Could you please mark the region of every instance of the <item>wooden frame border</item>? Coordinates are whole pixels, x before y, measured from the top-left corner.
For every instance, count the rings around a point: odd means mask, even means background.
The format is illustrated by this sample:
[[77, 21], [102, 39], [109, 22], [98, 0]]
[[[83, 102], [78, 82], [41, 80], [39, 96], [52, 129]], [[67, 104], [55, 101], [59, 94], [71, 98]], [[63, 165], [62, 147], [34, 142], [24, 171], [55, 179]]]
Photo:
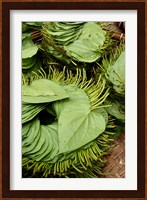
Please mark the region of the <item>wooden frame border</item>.
[[[99, 198], [107, 198], [122, 197], [129, 198], [133, 197], [137, 198], [141, 198], [145, 197], [145, 3], [141, 2], [75, 2], [3, 2], [2, 5], [2, 105], [3, 109], [2, 116], [2, 196], [5, 198], [15, 198], [13, 197], [22, 198], [20, 197], [27, 198], [27, 197], [34, 198], [69, 198], [67, 197], [74, 198]], [[80, 10], [90, 10], [88, 9], [99, 10], [103, 9], [106, 10], [120, 10], [137, 10], [138, 19], [137, 34], [137, 43], [138, 49], [137, 53], [138, 59], [137, 68], [138, 78], [137, 76], [138, 85], [137, 98], [138, 126], [137, 130], [138, 138], [138, 148], [137, 152], [138, 156], [137, 158], [138, 164], [137, 166], [138, 170], [137, 179], [138, 185], [138, 189], [135, 191], [131, 190], [121, 191], [81, 191], [65, 191], [61, 190], [51, 191], [32, 191], [18, 190], [12, 191], [8, 188], [10, 188], [10, 128], [10, 10], [19, 10], [24, 9], [28, 10], [33, 9], [41, 10], [46, 9], [54, 9], [59, 10], [64, 9], [71, 10], [75, 9]]]

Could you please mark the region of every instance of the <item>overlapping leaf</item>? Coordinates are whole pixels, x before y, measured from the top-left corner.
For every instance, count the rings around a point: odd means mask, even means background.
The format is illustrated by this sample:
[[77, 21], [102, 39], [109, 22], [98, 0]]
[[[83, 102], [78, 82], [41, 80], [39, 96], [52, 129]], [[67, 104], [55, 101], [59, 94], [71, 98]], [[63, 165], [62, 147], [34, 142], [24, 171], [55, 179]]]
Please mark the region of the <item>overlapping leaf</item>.
[[23, 85], [22, 88], [22, 101], [28, 103], [47, 103], [58, 100], [64, 99], [69, 97], [67, 93], [63, 87], [56, 83], [52, 81], [45, 79], [41, 79], [39, 80], [33, 81], [33, 83], [29, 85]]
[[93, 22], [85, 22], [87, 23], [79, 22], [74, 23], [70, 22], [66, 22], [62, 23], [54, 22], [55, 23], [44, 24], [42, 32], [45, 39], [44, 44], [44, 48], [48, 48], [47, 52], [55, 57], [60, 60], [64, 62], [63, 56], [64, 57], [65, 57], [69, 64], [68, 58], [69, 60], [69, 58], [76, 61], [90, 63], [95, 61], [101, 57], [101, 50], [103, 46], [106, 39], [105, 35], [107, 34], [105, 32], [97, 23]]
[[31, 38], [32, 37], [26, 37], [22, 42], [22, 59], [31, 58], [33, 56], [37, 53], [38, 49], [37, 45], [34, 44]]
[[86, 93], [80, 89], [77, 88], [71, 85], [67, 86], [66, 85], [66, 89], [69, 93], [70, 97], [69, 99], [64, 101], [62, 106], [62, 102], [58, 103], [60, 102], [55, 103], [55, 109], [57, 113], [58, 119], [58, 127], [59, 149], [59, 153], [61, 153], [73, 151], [83, 146], [96, 138], [103, 132], [104, 132], [106, 126], [106, 122], [104, 116], [100, 113], [98, 109], [94, 110], [91, 111], [90, 106], [90, 102], [88, 97]]
[[[22, 143], [23, 165], [28, 171], [33, 168], [33, 174], [40, 172], [42, 177], [48, 177], [51, 173], [51, 176], [58, 175], [67, 177], [69, 173], [72, 177], [75, 173], [77, 177], [90, 177], [94, 177], [94, 173], [99, 173], [103, 162], [101, 158], [108, 146], [109, 136], [114, 125], [109, 119], [113, 116], [119, 120], [118, 122], [124, 122], [125, 116], [122, 110], [122, 104], [116, 100], [114, 101], [106, 101], [112, 86], [117, 93], [117, 98], [124, 97], [125, 87], [125, 53], [123, 50], [118, 56], [114, 57], [113, 62], [106, 62], [104, 77], [104, 82], [100, 87], [101, 79], [100, 71], [98, 68], [98, 82], [93, 81], [93, 72], [89, 71], [81, 75], [81, 70], [77, 73], [66, 70], [61, 71], [62, 66], [62, 62], [72, 69], [71, 63], [80, 68], [89, 68], [101, 65], [102, 55], [104, 55], [105, 44], [110, 42], [106, 33], [97, 22], [48, 22], [44, 23], [36, 22], [26, 22], [22, 24], [23, 35], [22, 33], [22, 65], [23, 73], [27, 73], [28, 78], [24, 83], [22, 87]], [[41, 46], [37, 46], [32, 38], [31, 32], [35, 30], [39, 30], [42, 28], [41, 32], [43, 36]], [[53, 63], [59, 65], [59, 72], [51, 67], [47, 63]], [[37, 74], [37, 70], [41, 67], [42, 63], [44, 69]], [[109, 52], [105, 54], [112, 60]], [[32, 77], [30, 75], [32, 71], [36, 72]], [[105, 131], [107, 125], [109, 125], [109, 130]], [[115, 93], [112, 98], [115, 99]], [[104, 88], [108, 84], [108, 88]]]
[[[58, 142], [57, 131], [57, 127], [56, 123], [47, 126], [41, 125], [40, 126], [40, 122], [37, 117], [34, 120], [24, 125], [22, 130], [23, 138], [22, 147], [23, 155], [26, 156], [31, 159], [31, 158], [36, 161], [40, 161], [47, 162], [51, 161], [57, 154], [58, 150]], [[25, 130], [28, 128], [28, 131]]]
[[105, 33], [101, 28], [100, 26], [93, 22], [89, 22], [84, 24], [81, 35], [79, 37], [76, 41], [64, 47], [66, 48], [67, 54], [68, 55], [72, 58], [78, 61], [82, 62], [86, 62], [90, 63], [95, 61], [101, 56], [101, 52], [100, 51], [102, 46], [103, 46], [105, 39]]
[[125, 52], [122, 52], [118, 58], [113, 64], [108, 66], [106, 74], [106, 78], [113, 84], [113, 89], [114, 87], [115, 91], [121, 94], [124, 94], [125, 90]]
[[122, 121], [126, 120], [125, 119], [125, 112], [124, 105], [122, 105], [119, 101], [115, 100], [116, 101], [113, 100], [109, 101], [111, 100], [107, 100], [106, 99], [105, 104], [112, 105], [109, 107], [105, 108], [108, 113], [113, 116]]

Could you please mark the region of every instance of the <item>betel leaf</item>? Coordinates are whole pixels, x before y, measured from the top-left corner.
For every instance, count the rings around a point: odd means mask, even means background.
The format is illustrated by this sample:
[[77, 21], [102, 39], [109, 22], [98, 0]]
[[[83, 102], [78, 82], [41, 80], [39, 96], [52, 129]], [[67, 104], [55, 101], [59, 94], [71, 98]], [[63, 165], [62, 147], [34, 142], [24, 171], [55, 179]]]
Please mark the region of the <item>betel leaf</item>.
[[[60, 115], [59, 122], [58, 132], [59, 138], [59, 153], [67, 152], [75, 150], [81, 147], [95, 139], [103, 132], [104, 132], [106, 124], [103, 115], [96, 111], [98, 110], [88, 111], [79, 112], [78, 109], [73, 106], [76, 110], [71, 112], [71, 115], [68, 109], [65, 109], [61, 116]], [[66, 114], [66, 119], [68, 119], [69, 120], [65, 122], [63, 117], [61, 117], [65, 115], [63, 114]], [[77, 115], [80, 117], [75, 117]], [[64, 123], [63, 125], [61, 124]]]
[[[103, 115], [104, 118], [107, 125], [108, 121], [108, 115], [105, 109], [104, 108], [99, 108], [97, 111], [102, 115]], [[107, 103], [107, 105], [108, 105], [108, 104]]]
[[94, 22], [87, 22], [89, 23], [85, 23], [83, 27], [82, 32], [78, 39], [72, 43], [64, 47], [67, 52], [67, 55], [78, 61], [83, 62], [93, 62], [97, 60], [101, 55], [100, 50], [104, 43], [105, 39], [105, 33], [99, 25]]
[[31, 120], [39, 113], [45, 108], [46, 104], [41, 104], [37, 105], [33, 104], [22, 103], [22, 124], [27, 122]]
[[52, 23], [48, 23], [44, 24], [43, 29], [44, 31], [42, 32], [46, 35], [47, 34], [49, 34], [55, 42], [61, 45], [66, 45], [76, 40], [79, 36], [82, 30], [83, 22], [79, 23], [75, 23], [71, 22], [70, 23], [64, 22], [65, 23], [59, 22], [54, 22]]
[[[27, 70], [25, 64], [23, 67], [22, 65], [23, 73], [28, 75], [30, 76], [32, 73], [36, 72], [37, 74], [38, 70], [40, 70], [42, 66], [42, 62], [39, 56], [37, 56], [37, 53], [36, 55], [30, 58], [31, 60], [31, 58], [36, 57], [36, 60], [32, 67], [28, 68]], [[22, 61], [24, 60], [28, 60], [26, 59], [22, 59]], [[30, 66], [32, 65], [31, 63]]]
[[48, 131], [48, 136], [50, 133], [50, 136], [52, 140], [52, 149], [49, 155], [49, 152], [48, 155], [45, 157], [43, 159], [44, 162], [54, 162], [53, 159], [58, 159], [57, 158], [57, 157], [55, 158], [55, 156], [57, 156], [59, 150], [58, 134], [57, 129], [58, 131], [58, 126], [57, 122], [55, 122], [50, 125], [46, 126], [46, 127]]
[[36, 56], [37, 55], [33, 56], [30, 58], [22, 59], [22, 69], [29, 69], [33, 67], [33, 66], [36, 62]]
[[124, 94], [125, 90], [125, 52], [122, 52], [118, 58], [114, 63], [113, 65], [109, 65], [107, 70], [106, 75], [105, 73], [107, 79], [111, 82], [112, 82], [113, 86], [113, 88], [114, 88], [116, 92], [123, 94]]
[[31, 143], [35, 141], [33, 140], [37, 137], [40, 127], [40, 122], [38, 118], [35, 118], [33, 121], [32, 119], [31, 126], [29, 125], [27, 126], [30, 126], [29, 131], [27, 134], [27, 136], [23, 139], [22, 143], [23, 147], [24, 145], [27, 146]]
[[23, 38], [22, 45], [22, 57], [23, 59], [27, 58], [31, 58], [33, 56], [37, 53], [38, 49], [37, 45], [34, 44], [32, 40], [31, 36], [26, 37], [24, 40]]
[[105, 35], [106, 33], [97, 23], [93, 22], [89, 22], [85, 23], [83, 28], [82, 33], [79, 38], [79, 39], [83, 39], [87, 38], [91, 39], [96, 42], [98, 46], [102, 46], [104, 42], [105, 38]]
[[31, 121], [27, 123], [26, 122], [23, 126], [22, 124], [22, 139], [24, 139], [28, 136], [29, 132], [30, 127], [31, 129], [32, 121]]
[[55, 159], [58, 160], [54, 157], [57, 155], [58, 151], [58, 138], [57, 129], [58, 127], [56, 122], [55, 121], [52, 125], [44, 126], [46, 125], [41, 125], [39, 120], [37, 119], [39, 118], [34, 118], [31, 122], [25, 123], [22, 128], [23, 139], [22, 144], [22, 151], [23, 155], [27, 156], [32, 159], [38, 161], [48, 162], [53, 162], [53, 158], [55, 161]]
[[88, 62], [90, 63], [96, 61], [101, 55], [101, 54], [98, 50], [95, 42], [88, 41], [90, 40], [88, 39], [82, 39], [84, 40], [77, 41], [73, 43], [67, 47], [64, 48], [67, 50], [67, 55], [78, 61], [83, 62]]
[[41, 79], [39, 80], [34, 81], [29, 85], [23, 85], [22, 88], [22, 101], [28, 103], [47, 103], [63, 99], [68, 98], [69, 96], [63, 87], [64, 86], [59, 85], [59, 84], [49, 80], [45, 79]]
[[122, 121], [126, 120], [125, 119], [125, 110], [124, 105], [123, 105], [118, 101], [114, 100], [116, 101], [109, 100], [107, 100], [106, 99], [105, 104], [108, 104], [112, 106], [105, 108], [108, 113], [109, 114]]
[[70, 97], [67, 100], [59, 102], [55, 102], [54, 105], [58, 118], [58, 127], [59, 149], [59, 154], [61, 153], [73, 151], [83, 146], [96, 138], [103, 132], [104, 132], [106, 125], [105, 117], [99, 112], [99, 109], [93, 110], [90, 109], [90, 102], [88, 97], [86, 93], [82, 90], [73, 86], [73, 85], [66, 86], [66, 88], [67, 92], [69, 88], [69, 93]]

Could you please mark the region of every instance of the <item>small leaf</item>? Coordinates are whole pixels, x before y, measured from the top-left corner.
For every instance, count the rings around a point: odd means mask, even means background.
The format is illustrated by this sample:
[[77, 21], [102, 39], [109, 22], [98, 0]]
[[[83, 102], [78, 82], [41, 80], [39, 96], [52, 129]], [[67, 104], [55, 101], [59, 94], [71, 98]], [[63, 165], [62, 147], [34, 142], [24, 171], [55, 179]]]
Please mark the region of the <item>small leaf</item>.
[[126, 120], [125, 119], [125, 112], [124, 108], [120, 102], [116, 101], [111, 101], [113, 100], [109, 101], [111, 100], [107, 100], [106, 99], [105, 104], [108, 104], [112, 106], [105, 108], [108, 113], [109, 114], [113, 116], [122, 121]]
[[125, 90], [125, 52], [122, 52], [116, 61], [115, 61], [113, 65], [109, 65], [107, 70], [106, 75], [105, 73], [107, 79], [111, 82], [112, 82], [113, 86], [113, 87], [116, 91], [117, 92], [123, 94], [124, 94]]
[[34, 63], [35, 65], [36, 60], [36, 56], [32, 56], [31, 58], [22, 59], [22, 69], [28, 69], [32, 67], [33, 67]]
[[33, 42], [31, 38], [32, 37], [26, 37], [22, 42], [22, 57], [23, 59], [28, 58], [30, 58], [36, 54], [38, 50], [38, 48]]

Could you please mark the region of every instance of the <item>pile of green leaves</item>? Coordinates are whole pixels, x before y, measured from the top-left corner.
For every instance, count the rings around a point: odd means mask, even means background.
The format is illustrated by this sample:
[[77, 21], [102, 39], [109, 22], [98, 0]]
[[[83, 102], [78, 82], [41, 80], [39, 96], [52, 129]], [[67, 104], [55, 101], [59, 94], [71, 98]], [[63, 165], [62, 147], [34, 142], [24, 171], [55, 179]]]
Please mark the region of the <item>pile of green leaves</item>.
[[[39, 23], [32, 22], [23, 24], [22, 45], [22, 69], [23, 73], [22, 90], [22, 155], [23, 177], [73, 177], [84, 178], [99, 177], [103, 176], [102, 169], [105, 164], [103, 156], [109, 153], [114, 140], [122, 131], [124, 127], [125, 116], [124, 111], [125, 103], [125, 50], [124, 45], [112, 40], [107, 32], [102, 27], [100, 23], [92, 22], [49, 22]], [[43, 35], [41, 44], [35, 44], [32, 38], [32, 30], [39, 30]], [[110, 54], [111, 47], [113, 49]]]
[[36, 22], [32, 22], [28, 23], [23, 23], [22, 26], [22, 67], [23, 73], [31, 73], [33, 70], [34, 72], [41, 68], [42, 64], [39, 54], [39, 46], [35, 44], [34, 43], [32, 39], [32, 31], [37, 29], [38, 31], [38, 27], [40, 28], [42, 23]]
[[43, 39], [43, 43], [42, 44], [46, 54], [51, 55], [62, 62], [66, 64], [69, 64], [77, 62], [91, 63], [101, 58], [101, 57], [111, 46], [113, 42], [113, 41], [106, 32], [101, 27], [98, 23], [94, 22], [60, 22], [55, 22], [53, 23], [45, 23], [42, 28]]

